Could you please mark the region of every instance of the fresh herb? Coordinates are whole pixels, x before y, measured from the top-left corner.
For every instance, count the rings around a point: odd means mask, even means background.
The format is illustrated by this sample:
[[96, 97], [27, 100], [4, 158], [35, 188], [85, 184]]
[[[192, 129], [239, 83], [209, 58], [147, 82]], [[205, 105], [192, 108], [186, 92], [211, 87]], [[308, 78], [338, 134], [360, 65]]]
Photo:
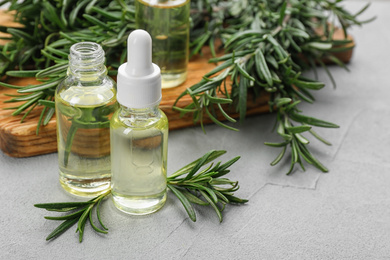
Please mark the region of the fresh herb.
[[[207, 167], [203, 169], [202, 168], [227, 152], [223, 150], [212, 150], [203, 156], [180, 169], [167, 178], [167, 185], [174, 195], [180, 200], [189, 216], [192, 221], [196, 222], [196, 213], [193, 204], [212, 207], [216, 213], [221, 223], [223, 219], [222, 212], [227, 204], [244, 204], [249, 200], [239, 198], [233, 195], [239, 189], [238, 182], [221, 177], [226, 175], [230, 172], [229, 167], [239, 160], [240, 157], [236, 157], [223, 164], [219, 162], [214, 165], [212, 163]], [[66, 215], [57, 217], [44, 217], [50, 220], [66, 220], [56, 228], [53, 232], [49, 234], [46, 240], [50, 240], [59, 236], [75, 224], [78, 223], [76, 232], [79, 232], [79, 241], [82, 242], [86, 222], [89, 220], [93, 229], [97, 232], [106, 234], [108, 230], [103, 223], [100, 216], [100, 207], [101, 201], [111, 193], [110, 190], [86, 202], [68, 202], [54, 203], [34, 204], [35, 207], [42, 208], [49, 211], [66, 212], [70, 213]], [[92, 212], [94, 207], [96, 207], [96, 213], [98, 221], [103, 229], [99, 228], [93, 223], [93, 216]]]
[[[95, 231], [106, 234], [108, 230], [103, 223], [100, 216], [100, 207], [101, 201], [112, 192], [109, 189], [108, 191], [86, 202], [73, 202], [53, 203], [35, 204], [34, 206], [38, 208], [42, 208], [49, 211], [64, 212], [70, 212], [69, 214], [57, 217], [47, 216], [46, 215], [45, 219], [52, 220], [66, 220], [52, 232], [46, 237], [46, 240], [50, 240], [55, 238], [59, 236], [75, 224], [78, 223], [77, 227], [76, 232], [79, 232], [79, 241], [82, 242], [86, 223], [88, 220]], [[103, 229], [98, 228], [93, 222], [92, 211], [96, 206], [96, 213], [98, 221]]]
[[226, 178], [220, 178], [230, 172], [229, 167], [241, 158], [240, 157], [236, 157], [223, 164], [219, 162], [215, 165], [211, 164], [206, 168], [202, 170], [200, 169], [205, 165], [226, 153], [227, 152], [222, 150], [220, 151], [211, 151], [207, 153], [202, 157], [196, 160], [172, 174], [167, 180], [169, 189], [177, 196], [183, 205], [192, 221], [196, 222], [196, 215], [192, 204], [195, 204], [203, 206], [211, 206], [215, 211], [221, 223], [223, 219], [221, 212], [225, 209], [225, 205], [233, 203], [240, 204], [246, 203], [248, 200], [239, 198], [234, 196], [234, 192], [239, 189], [238, 182], [236, 181], [232, 181]]
[[[364, 6], [357, 14], [351, 14], [341, 6], [343, 1], [317, 1], [307, 0], [271, 1], [261, 0], [227, 1], [210, 0], [199, 4], [199, 10], [208, 10], [203, 12], [198, 12], [194, 20], [197, 26], [193, 29], [192, 38], [193, 54], [201, 52], [203, 45], [208, 44], [214, 56], [209, 62], [218, 64], [215, 69], [206, 74], [200, 82], [190, 87], [179, 96], [176, 102], [188, 94], [194, 101], [185, 108], [173, 107], [182, 114], [192, 113], [194, 123], [200, 123], [203, 129], [203, 119], [206, 114], [214, 123], [233, 130], [233, 127], [222, 122], [217, 117], [217, 113], [222, 114], [227, 121], [235, 122], [229, 111], [238, 112], [241, 122], [245, 119], [248, 99], [258, 100], [260, 96], [269, 96], [270, 111], [276, 114], [277, 133], [282, 137], [283, 141], [279, 143], [266, 143], [266, 145], [283, 148], [281, 152], [270, 165], [276, 165], [284, 156], [288, 147], [291, 155], [291, 162], [288, 174], [292, 172], [297, 163], [304, 169], [303, 160], [324, 172], [328, 171], [309, 150], [309, 140], [302, 134], [309, 133], [326, 144], [331, 144], [314, 132], [312, 126], [332, 128], [338, 128], [338, 125], [302, 114], [298, 107], [299, 102], [313, 103], [315, 99], [312, 93], [325, 87], [322, 82], [310, 79], [303, 75], [304, 71], [311, 68], [315, 71], [318, 63], [324, 68], [335, 86], [335, 81], [323, 61], [327, 60], [346, 68], [342, 61], [335, 54], [353, 48], [352, 42], [347, 37], [347, 29], [353, 25], [361, 25], [372, 20], [360, 21], [357, 17], [366, 10], [369, 5]], [[345, 40], [333, 40], [335, 30], [334, 25], [340, 23], [344, 32]], [[217, 58], [215, 49], [217, 42], [221, 42], [220, 47], [226, 52]], [[223, 104], [231, 104], [228, 108]]]
[[[275, 112], [277, 131], [283, 142], [265, 144], [282, 148], [282, 152], [270, 165], [280, 162], [288, 150], [291, 156], [290, 174], [297, 163], [304, 169], [303, 160], [323, 171], [328, 171], [309, 151], [309, 140], [304, 135], [309, 133], [327, 144], [331, 144], [315, 133], [311, 126], [337, 128], [338, 125], [304, 115], [298, 108], [299, 102], [315, 103], [313, 92], [324, 88], [323, 83], [303, 75], [306, 70], [312, 69], [316, 75], [316, 65], [322, 66], [335, 86], [335, 81], [325, 64], [326, 60], [347, 68], [336, 54], [352, 48], [353, 44], [347, 37], [347, 29], [354, 25], [361, 25], [372, 20], [359, 21], [359, 16], [368, 8], [368, 4], [355, 14], [350, 13], [342, 6], [344, 1], [318, 0], [290, 0], [286, 1], [254, 0], [233, 1], [217, 0], [191, 0], [191, 55], [202, 53], [203, 46], [208, 45], [214, 57], [209, 61], [218, 65], [204, 76], [201, 81], [189, 88], [179, 96], [178, 100], [188, 94], [194, 102], [186, 107], [173, 107], [182, 114], [192, 113], [194, 122], [203, 125], [203, 118], [207, 116], [215, 123], [232, 130], [238, 129], [219, 120], [216, 114], [221, 113], [226, 120], [235, 123], [236, 119], [232, 118], [232, 113], [238, 113], [241, 122], [245, 119], [248, 99], [258, 100], [262, 96], [268, 96], [270, 111]], [[19, 87], [0, 82], [1, 86], [16, 88], [18, 93], [11, 101], [25, 101], [22, 105], [15, 107], [15, 114], [25, 113], [24, 117], [38, 104], [45, 104], [45, 100], [52, 100], [55, 87], [65, 76], [67, 68], [67, 58], [69, 47], [75, 43], [87, 40], [101, 44], [106, 53], [110, 73], [115, 76], [117, 67], [126, 59], [126, 49], [123, 45], [128, 35], [134, 28], [134, 1], [127, 0], [105, 1], [71, 0], [57, 2], [28, 0], [22, 2], [10, 0], [1, 3], [11, 3], [10, 9], [16, 11], [16, 20], [23, 24], [23, 28], [0, 28], [9, 33], [11, 42], [0, 47], [0, 62], [5, 65], [0, 73], [18, 77], [29, 77], [34, 76], [43, 83], [35, 86]], [[42, 110], [37, 132], [40, 124], [47, 124], [54, 111], [50, 108]], [[335, 24], [340, 24], [346, 38], [342, 40], [334, 40]], [[224, 49], [224, 55], [216, 57], [218, 49]]]

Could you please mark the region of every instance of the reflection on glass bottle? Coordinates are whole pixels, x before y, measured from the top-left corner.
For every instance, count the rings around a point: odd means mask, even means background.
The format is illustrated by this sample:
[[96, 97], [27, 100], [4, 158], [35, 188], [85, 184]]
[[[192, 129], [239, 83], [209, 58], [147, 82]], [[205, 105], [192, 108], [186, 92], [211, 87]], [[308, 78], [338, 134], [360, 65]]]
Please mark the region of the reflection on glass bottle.
[[56, 108], [58, 152], [60, 183], [66, 191], [79, 196], [95, 196], [110, 188], [111, 169], [110, 154], [109, 121], [117, 107], [116, 98], [116, 86], [114, 81], [107, 76], [107, 70], [104, 64], [104, 52], [99, 44], [88, 42], [81, 42], [73, 45], [70, 50], [68, 74], [64, 81], [57, 87], [55, 96]]
[[169, 88], [177, 86], [184, 82], [187, 76], [187, 70], [189, 43], [189, 24], [190, 0], [137, 0], [135, 4], [136, 10], [136, 20], [137, 28], [144, 29], [152, 36], [153, 44], [153, 62], [160, 67], [162, 76], [162, 88]]

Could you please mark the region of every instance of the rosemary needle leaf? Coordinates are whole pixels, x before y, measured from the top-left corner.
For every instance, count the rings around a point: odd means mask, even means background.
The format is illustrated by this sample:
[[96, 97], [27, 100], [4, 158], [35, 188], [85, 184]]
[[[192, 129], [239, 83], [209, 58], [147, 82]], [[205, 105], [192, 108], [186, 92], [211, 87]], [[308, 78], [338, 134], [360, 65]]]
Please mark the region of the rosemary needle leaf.
[[206, 107], [206, 110], [205, 110], [210, 119], [216, 124], [228, 129], [229, 129], [233, 131], [239, 131], [238, 129], [227, 125], [221, 122], [214, 117]]
[[284, 18], [286, 13], [287, 1], [286, 1], [282, 4], [280, 12], [280, 16], [278, 20], [278, 24], [281, 25], [283, 24], [283, 20]]
[[20, 95], [14, 98], [4, 101], [4, 103], [10, 103], [14, 102], [25, 101], [29, 100], [38, 96], [40, 96], [44, 93], [41, 91], [39, 92], [33, 93], [26, 95]]
[[327, 145], [330, 145], [328, 146], [332, 145], [331, 143], [320, 136], [315, 131], [311, 129], [311, 130], [308, 131], [316, 138], [320, 141]]
[[42, 124], [43, 117], [46, 111], [47, 107], [44, 107], [41, 112], [40, 115], [38, 122], [38, 124], [36, 130], [36, 136], [37, 134], [38, 136], [40, 127]]
[[37, 101], [43, 97], [43, 94], [41, 94], [37, 96], [24, 103], [24, 104], [18, 107], [12, 114], [13, 116], [18, 115], [31, 106], [35, 106]]
[[236, 121], [235, 119], [228, 115], [222, 107], [221, 104], [218, 103], [217, 105], [220, 111], [225, 118], [229, 121], [233, 123], [237, 122]]
[[194, 195], [190, 192], [186, 190], [181, 190], [182, 194], [192, 203], [194, 203], [200, 205], [205, 206], [209, 205], [209, 203], [202, 200], [196, 196]]
[[100, 233], [108, 234], [106, 233], [109, 233], [105, 230], [102, 230], [97, 227], [96, 226], [93, 221], [92, 214], [92, 210], [90, 210], [89, 213], [89, 220], [91, 225], [94, 230]]
[[333, 123], [322, 120], [316, 118], [310, 117], [295, 113], [290, 113], [289, 115], [291, 119], [295, 121], [305, 123], [314, 126], [329, 128], [339, 128], [339, 126]]
[[[230, 167], [232, 165], [236, 162], [242, 157], [238, 156], [234, 158], [223, 164], [218, 167], [218, 171], [223, 171]], [[216, 174], [212, 176], [215, 178], [216, 177], [220, 177], [220, 176]]]
[[236, 66], [239, 72], [240, 72], [240, 76], [244, 77], [249, 80], [251, 81], [255, 81], [255, 77], [254, 79], [246, 70], [242, 65], [237, 64]]
[[67, 212], [72, 211], [77, 209], [79, 207], [70, 207], [70, 208], [54, 209], [45, 209], [48, 211], [63, 212]]
[[263, 143], [268, 146], [275, 147], [283, 147], [289, 144], [289, 141], [285, 141], [287, 142], [275, 143], [267, 142]]
[[225, 194], [225, 196], [229, 201], [229, 203], [233, 203], [242, 204], [246, 203], [249, 201], [246, 199], [241, 199], [237, 197], [227, 194]]
[[213, 150], [209, 152], [202, 157], [196, 160], [180, 169], [170, 176], [169, 175], [168, 180], [172, 180], [176, 177], [187, 173], [191, 171], [204, 157], [207, 157], [209, 159], [203, 160], [204, 165], [205, 164], [208, 163], [212, 161], [226, 153], [226, 151], [222, 150]]
[[213, 103], [222, 104], [231, 104], [233, 101], [230, 99], [216, 97], [209, 95], [211, 94], [206, 93], [207, 98]]
[[217, 197], [223, 201], [223, 202], [228, 203], [229, 203], [229, 200], [226, 198], [227, 197], [223, 195], [220, 191], [214, 190], [214, 192], [217, 196]]
[[68, 63], [64, 64], [57, 64], [40, 71], [36, 75], [37, 78], [43, 78], [48, 77], [52, 75], [58, 76], [57, 75], [57, 74], [62, 72], [66, 71], [68, 67]]
[[196, 222], [196, 214], [191, 204], [187, 198], [187, 197], [182, 194], [184, 193], [182, 193], [172, 185], [168, 184], [168, 188], [174, 193], [181, 202], [183, 205], [190, 218], [193, 222]]
[[22, 88], [17, 91], [19, 93], [25, 93], [37, 91], [48, 89], [58, 85], [59, 84], [61, 80], [52, 80], [54, 81], [49, 81], [42, 84], [29, 86], [25, 87]]
[[286, 127], [286, 130], [291, 133], [295, 134], [297, 133], [301, 133], [307, 131], [311, 129], [311, 126], [306, 125], [302, 125], [300, 126]]
[[324, 83], [320, 82], [310, 82], [299, 80], [295, 80], [294, 83], [294, 85], [300, 88], [312, 89], [313, 90], [318, 90], [324, 87], [325, 85]]
[[55, 110], [55, 109], [50, 107], [47, 112], [45, 117], [43, 121], [43, 125], [47, 125], [50, 121], [54, 114]]
[[246, 115], [247, 106], [246, 108], [247, 98], [247, 81], [245, 77], [243, 77], [240, 79], [239, 86], [239, 101], [238, 108], [240, 115], [240, 120], [242, 123], [244, 119]]
[[102, 227], [106, 230], [108, 230], [108, 229], [103, 223], [101, 219], [100, 213], [100, 209], [101, 201], [104, 199], [102, 198], [101, 198], [98, 203], [96, 208], [97, 216], [99, 222]]
[[262, 78], [265, 78], [266, 81], [269, 86], [272, 86], [273, 84], [272, 76], [269, 70], [268, 66], [266, 62], [263, 54], [260, 48], [259, 51], [257, 51], [255, 55], [256, 61], [256, 67], [258, 75]]
[[47, 216], [43, 217], [46, 219], [51, 220], [64, 220], [74, 218], [79, 216], [82, 215], [86, 208], [87, 207], [85, 207], [71, 214], [66, 215], [57, 217]]
[[83, 17], [92, 23], [98, 25], [98, 26], [103, 28], [104, 29], [108, 30], [108, 31], [112, 29], [104, 23], [99, 20], [96, 18], [90, 15], [86, 14], [84, 14]]
[[220, 222], [224, 221], [223, 220], [223, 218], [220, 210], [216, 205], [214, 202], [204, 191], [201, 190], [199, 191], [203, 197], [207, 200], [215, 211], [218, 217]]
[[16, 38], [20, 38], [26, 40], [28, 42], [34, 42], [34, 38], [32, 36], [25, 32], [20, 29], [10, 28], [8, 28], [7, 31], [10, 34], [16, 37]]
[[0, 81], [0, 86], [1, 86], [13, 89], [20, 89], [24, 88], [22, 86], [18, 86], [5, 83]]
[[94, 202], [90, 201], [86, 201], [88, 202], [72, 202], [54, 203], [48, 203], [34, 204], [34, 207], [41, 208], [49, 210], [55, 210], [68, 208], [72, 208], [85, 206], [90, 204]]
[[274, 160], [274, 161], [271, 162], [271, 166], [273, 166], [279, 163], [282, 158], [284, 157], [287, 147], [287, 145], [285, 145], [282, 150], [279, 154]]
[[68, 219], [66, 220], [60, 225], [52, 232], [46, 237], [47, 242], [49, 240], [57, 237], [63, 233], [71, 227], [76, 223], [78, 219], [76, 218], [74, 219]]
[[25, 112], [21, 120], [20, 121], [21, 123], [24, 122], [25, 119], [31, 112], [38, 104], [37, 103], [35, 104], [29, 108], [27, 112]]
[[284, 106], [282, 105], [288, 104], [292, 102], [291, 98], [280, 98], [275, 100], [276, 102], [276, 106], [279, 107]]
[[90, 205], [83, 213], [79, 219], [78, 222], [78, 224], [76, 232], [78, 231], [79, 233], [79, 242], [82, 242], [84, 233], [85, 226], [89, 213], [94, 205]]
[[7, 70], [6, 75], [13, 77], [23, 77], [21, 78], [28, 77], [35, 77], [36, 75], [40, 70], [29, 70], [27, 71], [8, 71]]
[[206, 191], [210, 196], [210, 197], [214, 203], [217, 203], [218, 201], [218, 199], [214, 191], [211, 189], [207, 187], [197, 183], [193, 183], [189, 184], [189, 186], [190, 189], [195, 189], [201, 191]]
[[47, 100], [39, 100], [39, 101], [38, 103], [47, 107], [51, 108], [55, 108], [55, 102]]

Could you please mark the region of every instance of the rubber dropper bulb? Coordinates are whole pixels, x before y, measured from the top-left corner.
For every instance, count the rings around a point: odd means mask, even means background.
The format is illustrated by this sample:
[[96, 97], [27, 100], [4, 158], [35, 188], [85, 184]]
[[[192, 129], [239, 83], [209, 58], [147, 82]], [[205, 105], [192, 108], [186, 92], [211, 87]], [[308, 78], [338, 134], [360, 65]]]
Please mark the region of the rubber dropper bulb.
[[154, 69], [152, 65], [152, 40], [150, 36], [146, 31], [142, 30], [136, 30], [128, 36], [127, 50], [127, 60], [128, 60], [126, 68], [126, 72], [131, 75], [135, 77], [139, 77], [148, 75], [152, 73]]
[[156, 64], [152, 63], [152, 40], [149, 34], [143, 30], [135, 30], [129, 35], [127, 45], [127, 63], [122, 64], [118, 69], [117, 86], [117, 99], [120, 104], [130, 108], [144, 108], [158, 105], [161, 100], [161, 78], [160, 69]]

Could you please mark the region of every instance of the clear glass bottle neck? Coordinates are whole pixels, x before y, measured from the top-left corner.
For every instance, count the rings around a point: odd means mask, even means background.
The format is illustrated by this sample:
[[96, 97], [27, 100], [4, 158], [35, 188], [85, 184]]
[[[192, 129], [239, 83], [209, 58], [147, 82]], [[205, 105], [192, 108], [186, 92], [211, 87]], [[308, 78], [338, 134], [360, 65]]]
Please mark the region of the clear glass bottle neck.
[[125, 117], [131, 117], [144, 118], [155, 117], [159, 115], [160, 114], [158, 105], [156, 106], [144, 108], [130, 108], [123, 105], [120, 105], [120, 110], [121, 108], [120, 115], [120, 116]]
[[82, 81], [97, 81], [103, 79], [107, 74], [107, 70], [104, 64], [105, 60], [105, 55], [104, 51], [100, 45], [96, 43], [90, 42], [81, 42], [71, 46], [70, 50], [69, 59], [69, 66], [67, 72], [68, 76], [72, 76], [77, 78]]

